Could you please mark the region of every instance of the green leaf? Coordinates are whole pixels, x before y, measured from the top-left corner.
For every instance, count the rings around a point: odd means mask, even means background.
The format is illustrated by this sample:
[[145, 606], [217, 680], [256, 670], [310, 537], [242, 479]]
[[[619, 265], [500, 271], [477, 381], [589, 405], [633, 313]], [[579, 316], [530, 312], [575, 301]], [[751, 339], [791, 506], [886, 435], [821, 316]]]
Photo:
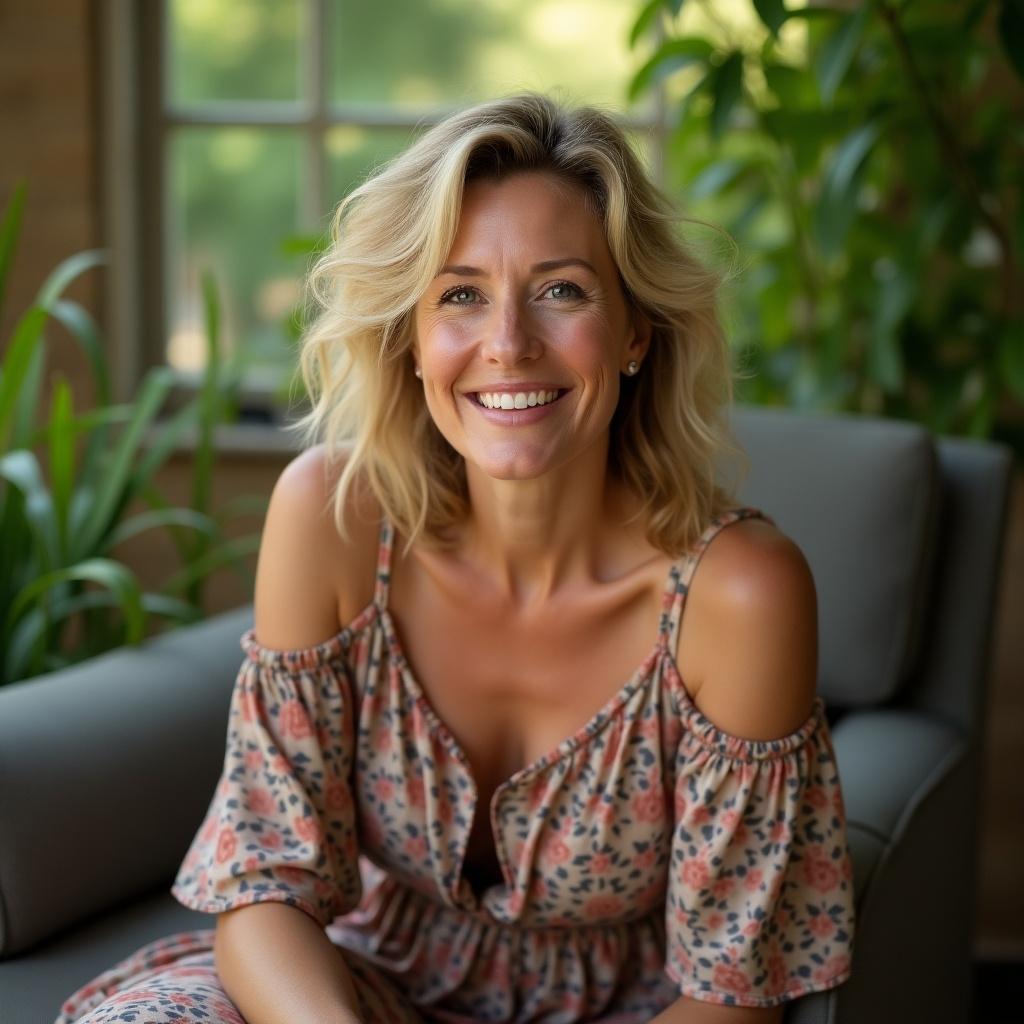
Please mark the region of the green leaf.
[[[58, 564], [59, 554], [58, 536], [52, 499], [46, 487], [38, 461], [33, 452], [19, 449], [6, 453], [0, 460], [0, 477], [18, 489], [24, 497], [24, 515], [35, 541], [36, 553], [45, 569]], [[2, 542], [6, 545], [9, 541], [5, 535]]]
[[664, 9], [664, 0], [648, 0], [639, 13], [631, 28], [628, 39], [629, 48], [633, 49], [641, 36], [656, 22], [658, 14]]
[[880, 133], [880, 123], [876, 121], [862, 126], [845, 137], [840, 143], [825, 174], [818, 206], [818, 241], [827, 259], [839, 252], [856, 210], [860, 182], [858, 173], [865, 164], [868, 155]]
[[97, 327], [90, 315], [82, 306], [73, 301], [60, 299], [53, 302], [49, 308], [50, 315], [64, 326], [79, 343], [85, 354], [91, 367], [96, 387], [95, 401], [97, 405], [109, 405], [112, 399], [111, 385], [102, 343]]
[[742, 92], [743, 72], [743, 54], [735, 50], [712, 73], [712, 80], [710, 84], [713, 99], [710, 123], [711, 137], [719, 138], [727, 126], [730, 115]]
[[851, 63], [865, 26], [869, 7], [868, 3], [861, 3], [856, 11], [844, 16], [836, 28], [823, 44], [815, 62], [815, 69], [822, 101], [826, 104], [830, 104]]
[[174, 592], [182, 592], [220, 568], [234, 563], [251, 553], [258, 551], [261, 534], [255, 533], [238, 538], [232, 538], [221, 545], [208, 551], [167, 580], [162, 590]]
[[48, 311], [52, 305], [61, 295], [71, 282], [88, 270], [106, 262], [108, 255], [106, 250], [87, 250], [71, 256], [61, 262], [50, 274], [44, 282], [36, 298], [36, 305]]
[[37, 345], [33, 347], [16, 401], [12, 420], [13, 428], [10, 435], [10, 447], [15, 448], [27, 447], [27, 440], [36, 430], [36, 421], [41, 405], [40, 399], [45, 365], [45, 337], [41, 334]]
[[183, 406], [169, 418], [157, 420], [145, 442], [146, 451], [139, 460], [133, 473], [131, 488], [133, 492], [139, 492], [146, 484], [150, 478], [176, 448], [186, 432], [198, 423], [200, 408], [199, 400], [197, 396]]
[[73, 404], [70, 386], [64, 376], [57, 374], [51, 409], [49, 439], [49, 473], [60, 553], [65, 551], [69, 516], [69, 510], [74, 480], [74, 459], [75, 455], [73, 421]]
[[219, 532], [218, 524], [209, 516], [186, 508], [170, 508], [147, 511], [124, 520], [109, 534], [105, 541], [104, 548], [108, 550], [120, 543], [149, 529], [174, 525], [192, 528], [211, 537], [217, 536]]
[[27, 187], [24, 181], [20, 181], [15, 187], [5, 212], [3, 221], [0, 225], [0, 318], [2, 318], [7, 279], [13, 259], [27, 195]]
[[[82, 592], [71, 597], [55, 599], [50, 614], [51, 623], [67, 618], [81, 611], [110, 607], [119, 607], [119, 596], [111, 591], [92, 590]], [[196, 622], [204, 617], [201, 609], [182, 600], [162, 594], [146, 592], [141, 595], [141, 605], [146, 613], [157, 615], [184, 623]]]
[[77, 544], [76, 551], [83, 556], [95, 551], [104, 533], [111, 527], [118, 509], [130, 501], [134, 493], [129, 486], [136, 450], [148, 426], [162, 405], [173, 383], [174, 376], [169, 367], [158, 367], [149, 372], [141, 385], [131, 419], [121, 436], [100, 479], [96, 483], [95, 497], [87, 519], [78, 535], [72, 537], [72, 542]]
[[3, 682], [8, 683], [25, 679], [42, 670], [42, 659], [44, 652], [47, 619], [40, 608], [34, 608], [22, 617], [9, 633], [3, 656]]
[[145, 593], [142, 597], [143, 606], [146, 612], [186, 623], [196, 622], [203, 618], [203, 610], [194, 605], [168, 595], [153, 593]]
[[808, 76], [803, 69], [794, 66], [773, 61], [763, 60], [761, 66], [768, 87], [777, 98], [784, 109], [796, 103], [803, 101], [807, 91]]
[[729, 232], [739, 240], [769, 202], [771, 198], [770, 192], [760, 189], [750, 195], [746, 204], [729, 224]]
[[671, 11], [672, 15], [677, 17], [680, 13], [684, 0], [664, 0], [665, 6]]
[[773, 36], [777, 36], [779, 30], [784, 23], [788, 15], [783, 0], [753, 0], [754, 7], [760, 19], [769, 30]]
[[47, 315], [45, 310], [32, 306], [20, 319], [15, 327], [11, 343], [3, 360], [3, 374], [0, 380], [0, 451], [10, 448], [11, 423], [15, 418], [15, 410], [25, 389], [26, 379], [31, 379], [36, 349], [39, 345]]
[[999, 334], [998, 343], [998, 364], [1000, 377], [1011, 394], [1020, 402], [1024, 402], [1024, 323], [1018, 322], [1005, 326]]
[[737, 180], [746, 169], [746, 164], [739, 160], [733, 159], [723, 159], [712, 163], [707, 167], [695, 178], [686, 191], [687, 198], [692, 202], [698, 201], [715, 195], [727, 188]]
[[678, 39], [666, 40], [644, 64], [632, 79], [628, 88], [628, 99], [632, 102], [646, 89], [676, 71], [694, 64], [706, 64], [714, 51], [712, 45], [706, 40], [695, 37], [685, 37]]
[[50, 571], [33, 581], [17, 595], [8, 612], [7, 627], [9, 631], [25, 611], [40, 600], [47, 591], [63, 583], [78, 580], [95, 582], [105, 587], [117, 595], [120, 608], [125, 618], [126, 626], [125, 642], [131, 644], [139, 643], [143, 636], [145, 619], [138, 582], [130, 569], [118, 562], [108, 559], [91, 558], [72, 566]]

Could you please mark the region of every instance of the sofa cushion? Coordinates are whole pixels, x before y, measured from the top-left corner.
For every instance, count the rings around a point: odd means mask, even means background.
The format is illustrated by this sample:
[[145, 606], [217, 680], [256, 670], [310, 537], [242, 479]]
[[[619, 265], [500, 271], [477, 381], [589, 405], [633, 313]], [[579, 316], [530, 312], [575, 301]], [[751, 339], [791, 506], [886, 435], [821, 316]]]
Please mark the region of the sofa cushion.
[[[741, 503], [761, 507], [804, 552], [816, 581], [819, 616], [819, 691], [828, 702], [847, 707], [873, 706], [894, 698], [918, 662], [939, 517], [936, 453], [928, 430], [914, 423], [850, 414], [797, 413], [787, 410], [737, 405], [730, 420], [735, 436], [749, 456], [750, 467], [737, 492]], [[736, 474], [725, 461], [722, 471], [735, 482]]]

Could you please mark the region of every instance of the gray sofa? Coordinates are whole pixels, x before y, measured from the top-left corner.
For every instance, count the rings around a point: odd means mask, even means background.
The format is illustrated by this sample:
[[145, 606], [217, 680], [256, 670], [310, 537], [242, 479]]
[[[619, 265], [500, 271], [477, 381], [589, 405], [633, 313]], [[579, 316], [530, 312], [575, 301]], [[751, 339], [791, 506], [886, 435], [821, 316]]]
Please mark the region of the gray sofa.
[[[912, 424], [845, 415], [825, 416], [739, 406], [733, 420], [753, 466], [740, 491], [742, 501], [763, 507], [805, 551], [818, 586], [820, 622], [820, 691], [826, 699], [844, 790], [855, 871], [857, 911], [853, 978], [838, 990], [806, 997], [788, 1006], [787, 1023], [968, 1022], [971, 990], [970, 956], [977, 858], [977, 813], [991, 628], [1012, 463], [1009, 449], [999, 444], [936, 437]], [[221, 766], [230, 691], [241, 660], [240, 635], [253, 621], [247, 607], [75, 667], [0, 689], [0, 1020], [5, 1024], [49, 1024], [71, 991], [144, 943], [173, 931], [213, 927], [214, 918], [187, 910], [172, 900], [167, 888], [209, 802]]]

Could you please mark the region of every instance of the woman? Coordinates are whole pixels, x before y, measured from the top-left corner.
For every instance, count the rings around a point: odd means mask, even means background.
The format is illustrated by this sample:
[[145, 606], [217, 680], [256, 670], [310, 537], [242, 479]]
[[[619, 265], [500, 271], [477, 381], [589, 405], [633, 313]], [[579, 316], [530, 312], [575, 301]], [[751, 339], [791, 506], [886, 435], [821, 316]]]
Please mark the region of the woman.
[[732, 448], [720, 420], [731, 394], [728, 351], [715, 310], [715, 278], [689, 255], [674, 233], [675, 214], [648, 181], [615, 123], [594, 109], [567, 110], [532, 93], [478, 106], [439, 124], [340, 204], [332, 244], [310, 277], [321, 312], [303, 342], [302, 369], [315, 406], [300, 426], [311, 445], [284, 471], [272, 495], [259, 557], [253, 627], [233, 694], [223, 777], [171, 891], [184, 905], [218, 915], [216, 929], [156, 941], [70, 999], [60, 1021], [171, 1020], [274, 1022], [554, 1021], [778, 1023], [786, 1002], [848, 979], [855, 917], [840, 784], [817, 679], [814, 581], [798, 548], [758, 508], [738, 507], [716, 477], [715, 459]]

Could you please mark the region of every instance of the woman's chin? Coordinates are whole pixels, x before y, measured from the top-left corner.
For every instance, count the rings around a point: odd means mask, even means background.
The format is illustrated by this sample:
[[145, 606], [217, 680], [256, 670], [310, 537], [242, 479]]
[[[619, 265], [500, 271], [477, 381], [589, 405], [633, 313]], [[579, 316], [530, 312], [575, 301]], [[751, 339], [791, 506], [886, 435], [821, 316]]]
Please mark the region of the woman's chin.
[[515, 450], [509, 450], [510, 445], [500, 452], [470, 453], [465, 456], [468, 471], [474, 475], [495, 480], [512, 481], [523, 481], [539, 479], [555, 471], [561, 463], [553, 457], [551, 452], [540, 451], [530, 446], [515, 446]]

